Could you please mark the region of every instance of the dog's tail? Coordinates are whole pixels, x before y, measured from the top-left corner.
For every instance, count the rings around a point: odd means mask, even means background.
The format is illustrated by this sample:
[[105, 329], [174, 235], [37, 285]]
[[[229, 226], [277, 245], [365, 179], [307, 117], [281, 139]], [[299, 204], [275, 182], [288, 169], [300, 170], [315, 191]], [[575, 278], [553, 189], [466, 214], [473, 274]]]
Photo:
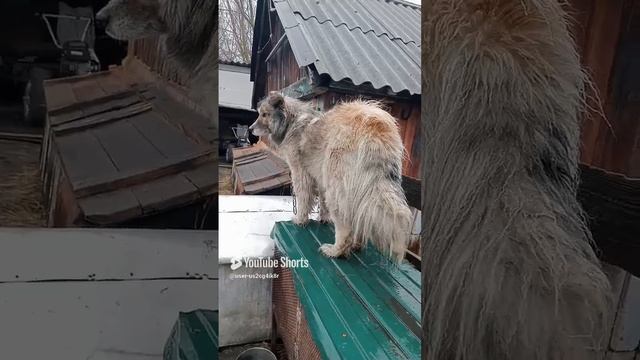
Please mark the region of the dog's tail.
[[362, 247], [368, 241], [386, 255], [399, 262], [403, 258], [411, 239], [412, 215], [407, 203], [401, 184], [401, 169], [404, 153], [402, 141], [398, 133], [395, 119], [377, 103], [369, 102], [362, 104], [368, 108], [360, 113], [366, 118], [360, 123], [362, 127], [358, 133], [360, 140], [352, 164], [356, 171], [351, 171], [343, 182], [347, 199], [341, 199], [340, 203], [343, 207], [339, 210], [343, 219], [350, 222], [353, 238], [357, 246]]
[[425, 32], [423, 77], [426, 85], [423, 113], [426, 117], [423, 192], [424, 237], [422, 246], [424, 351], [429, 360], [584, 360], [600, 358], [610, 319], [610, 286], [591, 245], [591, 237], [576, 198], [578, 173], [579, 116], [583, 106], [584, 76], [568, 28], [568, 21], [559, 0], [431, 0], [424, 4]]
[[402, 260], [410, 241], [410, 235], [412, 223], [412, 214], [407, 205], [406, 198], [400, 185], [393, 180], [378, 177], [377, 181], [371, 181], [368, 190], [362, 192], [364, 196], [350, 199], [353, 205], [352, 229], [355, 241], [361, 246], [368, 240], [383, 253], [398, 262]]

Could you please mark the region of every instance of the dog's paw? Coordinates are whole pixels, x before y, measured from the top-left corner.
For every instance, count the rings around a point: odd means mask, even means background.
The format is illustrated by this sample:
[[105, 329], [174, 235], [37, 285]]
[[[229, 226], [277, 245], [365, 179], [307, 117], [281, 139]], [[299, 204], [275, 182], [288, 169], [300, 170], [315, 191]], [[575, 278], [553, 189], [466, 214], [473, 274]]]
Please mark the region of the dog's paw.
[[326, 256], [326, 257], [335, 258], [339, 257], [343, 255], [341, 251], [334, 245], [328, 244], [324, 244], [320, 246], [319, 250], [322, 254]]
[[331, 223], [331, 217], [328, 211], [323, 211], [323, 209], [320, 209], [319, 214], [318, 220], [322, 223]]
[[303, 217], [299, 216], [297, 216], [292, 219], [293, 223], [301, 227], [305, 227], [309, 222], [309, 220], [308, 216]]

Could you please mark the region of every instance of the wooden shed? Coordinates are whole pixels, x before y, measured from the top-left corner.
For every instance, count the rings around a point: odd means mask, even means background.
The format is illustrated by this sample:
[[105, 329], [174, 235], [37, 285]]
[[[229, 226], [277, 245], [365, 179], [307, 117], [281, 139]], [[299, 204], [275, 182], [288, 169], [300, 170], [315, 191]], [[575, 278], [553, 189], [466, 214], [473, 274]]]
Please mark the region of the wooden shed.
[[407, 156], [403, 166], [403, 174], [415, 178], [419, 177], [421, 160], [419, 152], [421, 139], [419, 130], [421, 82], [420, 59], [420, 6], [402, 1], [343, 2], [288, 0], [258, 0], [252, 50], [251, 79], [254, 83], [253, 106], [270, 91], [281, 91], [286, 95], [311, 102], [320, 110], [328, 110], [339, 101], [359, 97], [377, 99], [386, 103], [391, 114], [397, 117]]

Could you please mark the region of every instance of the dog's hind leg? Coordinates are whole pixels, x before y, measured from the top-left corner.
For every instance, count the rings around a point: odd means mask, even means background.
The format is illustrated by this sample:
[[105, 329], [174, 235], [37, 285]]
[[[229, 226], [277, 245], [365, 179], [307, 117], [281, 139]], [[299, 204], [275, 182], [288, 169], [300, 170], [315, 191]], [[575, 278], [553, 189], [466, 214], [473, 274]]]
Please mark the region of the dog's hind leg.
[[315, 182], [309, 174], [303, 170], [294, 171], [292, 166], [291, 174], [293, 187], [296, 204], [296, 213], [293, 220], [294, 223], [300, 226], [304, 226], [309, 222], [309, 218], [314, 202], [314, 196]]
[[319, 220], [324, 223], [327, 223], [331, 221], [330, 213], [326, 203], [326, 201], [324, 193], [321, 189], [318, 189], [319, 214]]
[[321, 245], [319, 249], [325, 256], [333, 258], [343, 256], [348, 256], [351, 252], [353, 246], [353, 242], [351, 230], [351, 227], [339, 221], [338, 222], [334, 216], [333, 221], [335, 225], [335, 244], [325, 244]]

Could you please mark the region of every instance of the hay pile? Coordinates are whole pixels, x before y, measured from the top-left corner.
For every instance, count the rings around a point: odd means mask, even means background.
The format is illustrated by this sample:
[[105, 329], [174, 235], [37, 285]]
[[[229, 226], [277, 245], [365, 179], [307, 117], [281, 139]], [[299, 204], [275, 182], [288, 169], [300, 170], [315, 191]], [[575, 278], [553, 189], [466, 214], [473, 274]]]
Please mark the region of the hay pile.
[[24, 142], [0, 140], [0, 227], [46, 227], [46, 212], [43, 205], [42, 190], [39, 168], [39, 160], [40, 145]]

